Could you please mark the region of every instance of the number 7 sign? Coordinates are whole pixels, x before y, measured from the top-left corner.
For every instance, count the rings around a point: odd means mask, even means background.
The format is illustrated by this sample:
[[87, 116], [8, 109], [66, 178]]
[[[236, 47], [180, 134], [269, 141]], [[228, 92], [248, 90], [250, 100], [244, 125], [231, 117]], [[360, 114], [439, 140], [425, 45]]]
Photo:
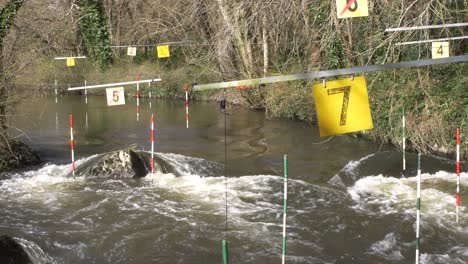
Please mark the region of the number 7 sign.
[[325, 86], [321, 83], [313, 85], [312, 89], [315, 100], [315, 104], [318, 118], [320, 133], [321, 137], [354, 132], [364, 130], [372, 129], [373, 125], [367, 91], [366, 81], [364, 76], [360, 76], [353, 79], [351, 78], [327, 82]]

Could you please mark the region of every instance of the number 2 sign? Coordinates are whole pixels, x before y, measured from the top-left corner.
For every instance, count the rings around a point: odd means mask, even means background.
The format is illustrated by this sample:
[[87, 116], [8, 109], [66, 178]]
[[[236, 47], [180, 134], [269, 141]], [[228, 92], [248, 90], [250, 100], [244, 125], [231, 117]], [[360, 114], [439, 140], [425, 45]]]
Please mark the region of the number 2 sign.
[[124, 89], [123, 87], [120, 87], [116, 88], [110, 88], [106, 89], [106, 94], [108, 106], [120, 105], [124, 105], [125, 103]]
[[337, 13], [338, 17], [339, 18], [360, 17], [364, 16], [368, 16], [368, 1], [366, 0], [336, 0]]
[[366, 81], [364, 76], [360, 76], [353, 79], [351, 78], [327, 82], [325, 86], [321, 83], [313, 85], [312, 89], [315, 100], [315, 104], [318, 118], [320, 133], [321, 137], [354, 132], [364, 130], [372, 129], [373, 125], [367, 91]]

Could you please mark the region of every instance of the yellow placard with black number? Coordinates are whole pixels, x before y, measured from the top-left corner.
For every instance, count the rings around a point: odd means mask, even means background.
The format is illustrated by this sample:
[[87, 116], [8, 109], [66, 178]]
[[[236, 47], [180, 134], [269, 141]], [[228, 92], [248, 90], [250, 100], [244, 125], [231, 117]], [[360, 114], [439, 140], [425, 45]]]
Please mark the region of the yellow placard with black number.
[[72, 67], [75, 66], [75, 59], [73, 58], [67, 58], [66, 60], [66, 64], [68, 67]]
[[433, 59], [440, 58], [444, 58], [449, 57], [449, 42], [432, 42], [432, 57]]
[[320, 137], [349, 133], [364, 130], [373, 129], [373, 125], [369, 103], [366, 82], [364, 75], [358, 77], [326, 82], [325, 87], [322, 83], [318, 83], [312, 86], [312, 90], [315, 100], [315, 105], [317, 113], [320, 132]]
[[342, 18], [359, 17], [368, 16], [368, 1], [366, 0], [336, 0], [337, 14], [338, 18]]
[[162, 46], [157, 46], [157, 57], [160, 58], [165, 58], [170, 57], [170, 52], [169, 47], [168, 45], [164, 45]]

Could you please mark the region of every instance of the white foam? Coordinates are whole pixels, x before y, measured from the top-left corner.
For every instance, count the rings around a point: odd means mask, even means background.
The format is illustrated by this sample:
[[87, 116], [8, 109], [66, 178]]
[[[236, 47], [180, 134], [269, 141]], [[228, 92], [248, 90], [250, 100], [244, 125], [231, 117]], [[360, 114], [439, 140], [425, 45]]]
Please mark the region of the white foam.
[[372, 254], [376, 254], [381, 256], [388, 260], [395, 260], [400, 261], [404, 259], [404, 258], [401, 253], [401, 249], [399, 245], [400, 243], [398, 240], [397, 235], [392, 232], [385, 235], [384, 239], [383, 239], [372, 244], [369, 250]]
[[[353, 186], [348, 188], [348, 193], [355, 202], [354, 208], [372, 214], [388, 215], [389, 214], [402, 213], [410, 215], [415, 215], [416, 187], [416, 177], [404, 178], [385, 177], [381, 175], [365, 177], [357, 181]], [[456, 175], [452, 173], [440, 171], [434, 174], [422, 174], [421, 201], [421, 211], [425, 219], [433, 219], [439, 224], [448, 229], [455, 229], [452, 224], [455, 216], [455, 189]], [[462, 185], [468, 186], [468, 173], [462, 173], [460, 181]], [[453, 183], [453, 189], [447, 190], [447, 182]], [[461, 205], [460, 210], [461, 215], [465, 214], [466, 208]]]
[[32, 262], [32, 263], [37, 264], [48, 263], [53, 264], [58, 263], [55, 261], [49, 256], [35, 243], [31, 241], [21, 238], [15, 238], [17, 237], [13, 238], [20, 244], [21, 244], [22, 248], [26, 251]]
[[376, 154], [370, 154], [366, 156], [365, 156], [360, 159], [356, 161], [352, 160], [347, 163], [340, 171], [341, 172], [349, 173], [351, 174], [355, 174], [355, 169], [364, 161], [374, 156]]

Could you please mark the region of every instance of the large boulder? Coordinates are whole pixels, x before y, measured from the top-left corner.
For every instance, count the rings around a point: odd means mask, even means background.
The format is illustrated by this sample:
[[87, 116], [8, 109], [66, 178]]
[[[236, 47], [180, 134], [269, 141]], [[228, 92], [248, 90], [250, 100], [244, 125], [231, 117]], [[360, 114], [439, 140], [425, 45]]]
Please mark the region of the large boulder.
[[[128, 149], [101, 154], [87, 161], [78, 167], [75, 175], [87, 177], [107, 177], [119, 179], [126, 178], [139, 178], [144, 177], [151, 171], [150, 158], [150, 154], [146, 152], [138, 152]], [[173, 167], [158, 156], [155, 156], [155, 172], [159, 171], [163, 173], [174, 173]]]
[[2, 235], [0, 238], [0, 263], [5, 264], [33, 264], [27, 253], [21, 246], [21, 245], [12, 238], [6, 235]]

